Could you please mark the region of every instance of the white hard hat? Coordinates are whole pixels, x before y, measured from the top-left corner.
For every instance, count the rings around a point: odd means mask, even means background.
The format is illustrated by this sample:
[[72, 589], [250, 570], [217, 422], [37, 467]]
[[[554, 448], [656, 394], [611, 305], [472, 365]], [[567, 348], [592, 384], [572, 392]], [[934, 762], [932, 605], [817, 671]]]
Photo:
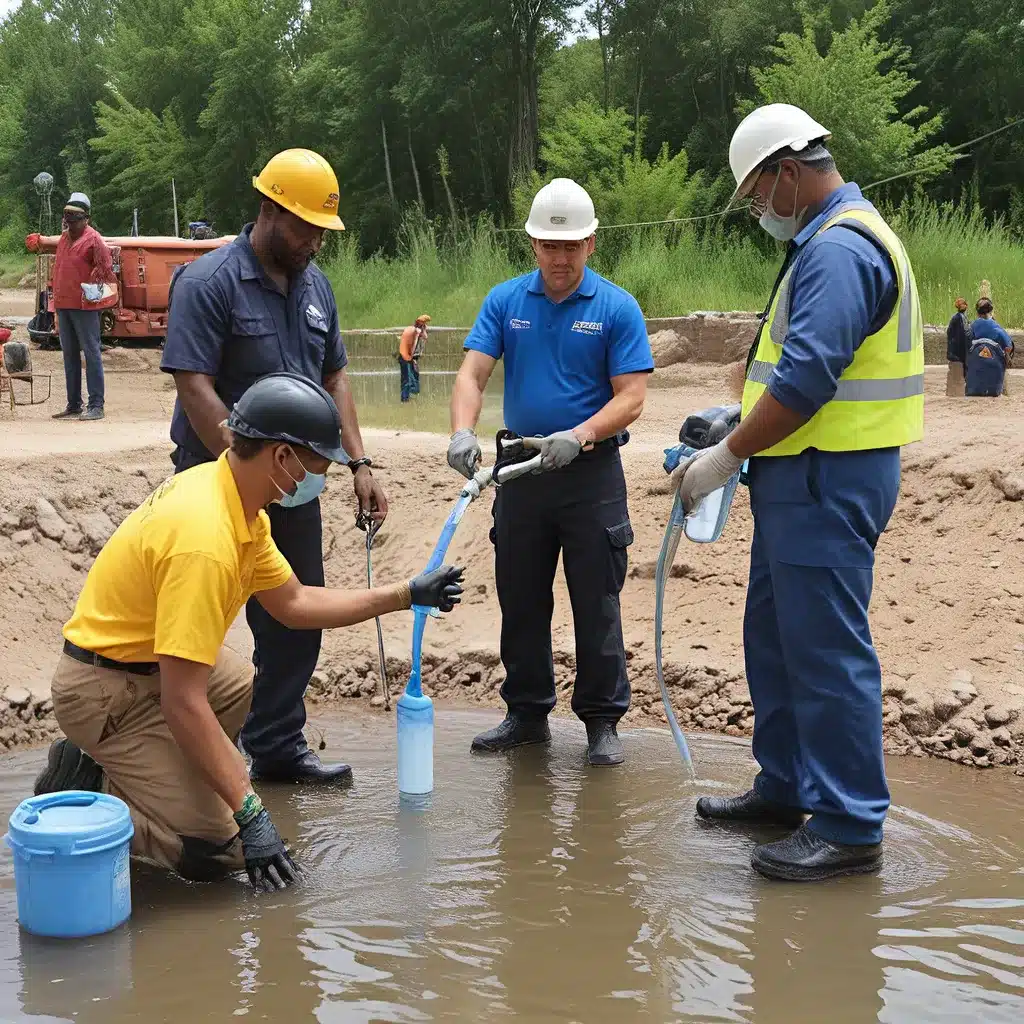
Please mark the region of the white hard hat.
[[582, 240], [594, 234], [598, 225], [592, 200], [587, 191], [573, 180], [566, 178], [556, 178], [539, 190], [533, 201], [525, 229], [532, 238], [543, 240]]
[[76, 210], [80, 210], [88, 213], [91, 209], [91, 204], [87, 195], [81, 192], [72, 192], [65, 206], [66, 210], [70, 208]]
[[730, 142], [729, 161], [736, 184], [736, 188], [730, 200], [730, 205], [747, 194], [754, 183], [757, 172], [772, 154], [788, 148], [798, 152], [817, 142], [830, 137], [831, 133], [803, 110], [790, 104], [774, 103], [759, 107], [746, 116], [736, 129]]

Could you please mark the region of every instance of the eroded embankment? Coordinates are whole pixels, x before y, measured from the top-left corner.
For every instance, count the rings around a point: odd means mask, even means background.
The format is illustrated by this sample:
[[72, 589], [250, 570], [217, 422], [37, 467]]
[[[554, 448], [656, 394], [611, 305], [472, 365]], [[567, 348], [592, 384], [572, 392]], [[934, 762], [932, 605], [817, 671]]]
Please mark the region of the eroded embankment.
[[[883, 669], [886, 750], [892, 753], [932, 754], [975, 766], [1024, 765], [1024, 444], [1018, 427], [1024, 408], [1020, 387], [1007, 399], [966, 401], [944, 398], [944, 371], [928, 376], [926, 441], [905, 450], [901, 501], [878, 547], [871, 622]], [[0, 748], [42, 741], [54, 730], [47, 689], [60, 649], [60, 634], [94, 556], [116, 526], [169, 471], [166, 447], [141, 452], [34, 456], [0, 461], [0, 667]], [[668, 586], [665, 635], [666, 677], [684, 728], [749, 735], [753, 719], [743, 673], [742, 618], [752, 525], [745, 492], [741, 489], [726, 533], [716, 545], [682, 545]], [[653, 574], [669, 505], [660, 449], [672, 440], [682, 414], [723, 399], [724, 367], [676, 366], [656, 373], [643, 418], [623, 454], [635, 540], [622, 599], [623, 622], [634, 696], [628, 723], [664, 723], [653, 670]], [[494, 592], [489, 500], [471, 506], [449, 555], [466, 569], [467, 593], [457, 613], [429, 623], [424, 680], [431, 693], [446, 700], [500, 707], [499, 612]], [[410, 577], [423, 567], [459, 486], [444, 461], [444, 437], [379, 435], [372, 439], [375, 465], [391, 500], [391, 513], [374, 549], [375, 578], [382, 583]], [[308, 695], [312, 702], [372, 700], [377, 693], [375, 627], [369, 623], [325, 635], [322, 658]], [[337, 475], [323, 498], [327, 583], [352, 588], [366, 586], [361, 534], [354, 528], [350, 480]], [[553, 644], [562, 712], [574, 672], [574, 634], [567, 592], [560, 578], [556, 581]], [[383, 621], [393, 686], [408, 673], [409, 616], [397, 615]], [[244, 654], [245, 627], [231, 634]]]

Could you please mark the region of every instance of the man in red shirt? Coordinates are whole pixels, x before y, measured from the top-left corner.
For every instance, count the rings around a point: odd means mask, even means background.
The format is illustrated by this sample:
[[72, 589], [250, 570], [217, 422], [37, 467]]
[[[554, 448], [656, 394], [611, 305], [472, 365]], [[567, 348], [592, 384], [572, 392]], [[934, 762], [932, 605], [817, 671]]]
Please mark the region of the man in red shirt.
[[[82, 284], [102, 284], [114, 281], [111, 254], [99, 233], [89, 223], [91, 205], [86, 194], [74, 192], [64, 208], [64, 230], [57, 245], [53, 276], [54, 307], [57, 313], [59, 334], [63, 355], [67, 397], [67, 407], [52, 418], [59, 419], [74, 417], [84, 420], [98, 420], [104, 417], [104, 378], [101, 357], [100, 312], [86, 305]], [[81, 356], [85, 354], [88, 403], [84, 412], [82, 406], [82, 381]]]

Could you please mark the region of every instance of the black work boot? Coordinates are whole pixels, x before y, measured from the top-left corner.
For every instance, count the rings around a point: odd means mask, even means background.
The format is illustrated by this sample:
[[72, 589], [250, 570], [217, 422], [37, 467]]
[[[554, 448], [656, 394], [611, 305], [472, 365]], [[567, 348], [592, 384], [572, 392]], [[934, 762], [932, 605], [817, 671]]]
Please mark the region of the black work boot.
[[550, 743], [550, 732], [546, 717], [529, 717], [510, 714], [496, 727], [478, 735], [472, 741], [471, 750], [475, 752], [503, 752], [520, 746]]
[[304, 783], [348, 786], [352, 784], [352, 770], [349, 765], [341, 763], [325, 766], [314, 751], [307, 750], [296, 759], [289, 762], [259, 762], [254, 760], [250, 767], [250, 778], [252, 782], [286, 783], [300, 784]]
[[593, 720], [585, 723], [588, 737], [588, 747], [587, 758], [590, 765], [603, 766], [620, 765], [624, 760], [624, 753], [621, 741], [617, 734], [616, 723], [608, 720]]
[[65, 737], [53, 741], [49, 749], [47, 764], [37, 777], [34, 784], [34, 795], [38, 795], [69, 790], [77, 790], [91, 792], [101, 792], [103, 776], [102, 768], [87, 754]]
[[852, 874], [872, 873], [880, 869], [882, 862], [882, 844], [852, 845], [836, 843], [825, 839], [804, 825], [791, 835], [779, 841], [756, 846], [751, 857], [752, 867], [761, 874], [771, 878], [792, 881], [817, 881]]
[[701, 797], [696, 803], [696, 814], [700, 819], [735, 823], [778, 826], [798, 828], [803, 824], [804, 814], [800, 809], [767, 801], [752, 789], [743, 795], [734, 797]]

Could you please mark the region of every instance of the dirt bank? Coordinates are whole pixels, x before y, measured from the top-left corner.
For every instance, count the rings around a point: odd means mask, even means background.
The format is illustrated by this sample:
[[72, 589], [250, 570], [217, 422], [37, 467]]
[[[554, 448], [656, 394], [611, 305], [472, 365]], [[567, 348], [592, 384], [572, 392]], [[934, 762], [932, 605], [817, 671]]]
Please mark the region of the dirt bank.
[[[927, 372], [927, 439], [904, 452], [904, 481], [899, 507], [879, 547], [872, 624], [884, 671], [886, 749], [893, 753], [928, 753], [977, 766], [1024, 764], [1024, 438], [1018, 425], [1024, 412], [1024, 374], [1016, 371], [1011, 398], [972, 401], [944, 397], [944, 368]], [[54, 396], [44, 405], [4, 414], [0, 452], [0, 682], [0, 748], [44, 740], [54, 729], [47, 689], [65, 622], [94, 554], [120, 521], [170, 469], [165, 433], [174, 394], [154, 368], [156, 353], [107, 352], [108, 376], [107, 419], [99, 423], [53, 423], [48, 416], [64, 403], [57, 354], [34, 352], [37, 370], [54, 372]], [[753, 719], [743, 673], [741, 627], [751, 523], [745, 492], [741, 491], [724, 538], [713, 546], [682, 545], [670, 586], [665, 644], [667, 676], [684, 728], [749, 735]], [[678, 365], [656, 372], [647, 408], [624, 454], [636, 540], [622, 603], [634, 698], [629, 723], [664, 722], [652, 669], [653, 574], [669, 505], [660, 449], [673, 442], [683, 415], [726, 397], [726, 366]], [[467, 567], [468, 599], [457, 614], [427, 626], [425, 682], [432, 693], [448, 700], [499, 707], [498, 617], [489, 541], [489, 499], [471, 507], [449, 555]], [[368, 430], [368, 444], [393, 506], [375, 552], [378, 580], [408, 577], [423, 567], [460, 484], [444, 463], [444, 437]], [[375, 631], [370, 623], [326, 636], [321, 662], [308, 695], [313, 703], [374, 697], [377, 692]], [[329, 584], [361, 588], [365, 570], [346, 477], [333, 477], [324, 501], [326, 565]], [[572, 685], [573, 636], [567, 591], [558, 582], [554, 623], [555, 662], [561, 691]], [[385, 619], [385, 637], [392, 680], [403, 682], [408, 671], [409, 616]], [[229, 638], [244, 653], [251, 642], [241, 621]]]

